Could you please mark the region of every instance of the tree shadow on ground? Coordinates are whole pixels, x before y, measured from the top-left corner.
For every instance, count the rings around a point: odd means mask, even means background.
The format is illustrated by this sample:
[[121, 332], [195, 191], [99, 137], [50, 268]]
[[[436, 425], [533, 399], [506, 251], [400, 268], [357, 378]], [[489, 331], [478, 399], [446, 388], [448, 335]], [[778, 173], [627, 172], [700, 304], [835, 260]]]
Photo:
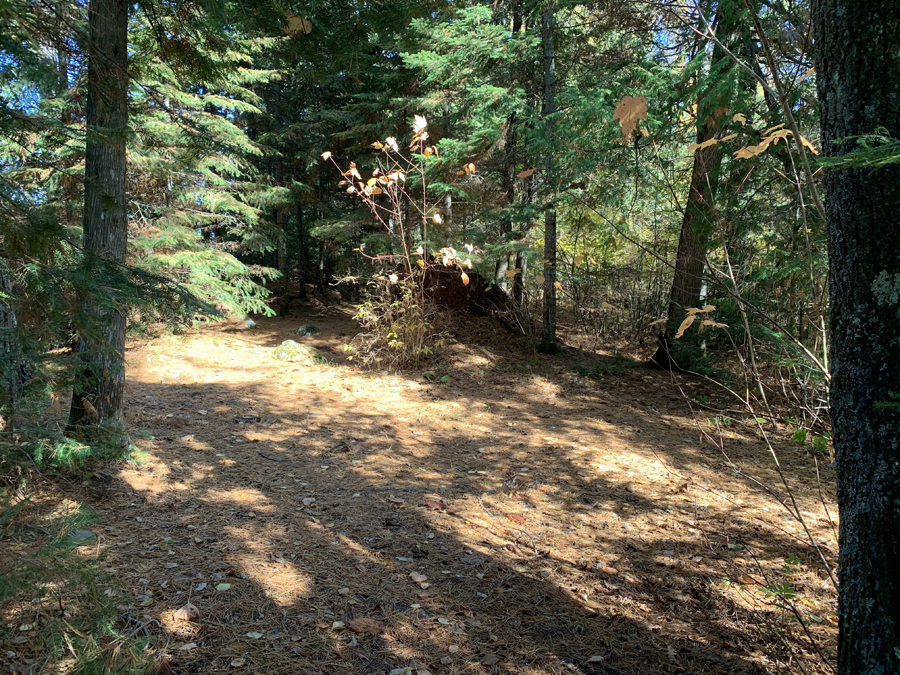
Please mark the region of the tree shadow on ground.
[[[746, 501], [768, 495], [758, 486], [730, 474], [711, 492], [697, 476], [715, 474], [715, 459], [683, 426], [661, 374], [626, 372], [598, 382], [561, 372], [521, 377], [475, 359], [449, 367], [450, 383], [443, 386], [401, 376], [375, 376], [343, 368], [275, 366], [248, 373], [237, 364], [207, 363], [186, 352], [169, 357], [187, 375], [181, 384], [161, 384], [149, 377], [132, 381], [131, 421], [153, 433], [150, 462], [120, 471], [97, 509], [105, 513], [104, 558], [139, 601], [127, 613], [159, 619], [173, 637], [169, 650], [176, 673], [245, 668], [261, 672], [385, 673], [406, 667], [434, 673], [762, 673], [777, 666], [771, 656], [803, 660], [809, 673], [820, 667], [776, 607], [758, 600], [757, 588], [777, 579], [786, 553], [800, 551], [805, 562], [814, 562], [793, 526], [749, 513]], [[175, 624], [170, 613], [190, 599], [203, 613], [196, 624]], [[816, 569], [810, 565], [808, 591], [813, 598]], [[738, 581], [748, 570], [754, 576], [743, 590]], [[277, 343], [280, 328], [265, 339]]]

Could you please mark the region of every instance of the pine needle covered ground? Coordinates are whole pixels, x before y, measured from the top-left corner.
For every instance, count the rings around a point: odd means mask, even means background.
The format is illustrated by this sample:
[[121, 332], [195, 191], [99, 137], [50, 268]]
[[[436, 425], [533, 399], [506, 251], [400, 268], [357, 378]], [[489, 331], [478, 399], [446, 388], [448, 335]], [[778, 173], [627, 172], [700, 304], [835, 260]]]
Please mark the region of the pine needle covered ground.
[[[346, 361], [342, 347], [358, 330], [347, 311], [332, 309], [313, 316], [263, 320], [251, 331], [236, 322], [133, 346], [128, 352], [129, 426], [152, 436], [138, 442], [147, 455], [137, 464], [105, 471], [110, 480], [75, 489], [99, 518], [89, 552], [122, 588], [120, 623], [150, 625], [166, 654], [159, 667], [178, 673], [459, 673], [586, 674], [827, 672], [827, 665], [809, 644], [811, 635], [826, 656], [836, 645], [835, 594], [800, 525], [777, 501], [786, 497], [753, 421], [691, 412], [691, 402], [715, 400], [720, 394], [703, 385], [635, 367], [588, 378], [575, 372], [577, 357], [532, 359], [503, 347], [454, 345], [445, 364], [399, 375], [362, 371]], [[789, 442], [786, 430], [778, 451], [805, 518], [830, 560], [835, 555], [833, 477], [823, 466], [818, 484], [814, 459]], [[0, 650], [39, 660], [19, 638], [38, 634], [43, 620], [31, 604], [4, 608]], [[273, 348], [288, 338], [314, 345], [330, 363], [297, 365], [273, 359]], [[322, 331], [306, 338], [292, 334], [300, 324], [316, 324]]]

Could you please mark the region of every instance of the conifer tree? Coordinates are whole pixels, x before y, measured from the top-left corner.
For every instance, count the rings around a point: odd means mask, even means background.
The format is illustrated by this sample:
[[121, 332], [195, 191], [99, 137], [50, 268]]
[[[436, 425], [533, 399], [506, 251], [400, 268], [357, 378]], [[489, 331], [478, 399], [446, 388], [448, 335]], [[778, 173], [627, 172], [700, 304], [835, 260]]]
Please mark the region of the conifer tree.
[[[127, 222], [125, 193], [126, 171], [126, 141], [128, 118], [128, 54], [127, 35], [129, 3], [124, 0], [91, 0], [88, 6], [88, 84], [86, 118], [84, 242], [89, 264], [116, 264], [125, 262], [127, 239]], [[89, 420], [119, 420], [123, 414], [124, 370], [124, 349], [126, 322], [125, 308], [109, 302], [98, 295], [87, 310], [96, 320], [91, 332], [81, 332], [79, 350], [84, 367], [76, 381], [69, 421], [70, 428]]]

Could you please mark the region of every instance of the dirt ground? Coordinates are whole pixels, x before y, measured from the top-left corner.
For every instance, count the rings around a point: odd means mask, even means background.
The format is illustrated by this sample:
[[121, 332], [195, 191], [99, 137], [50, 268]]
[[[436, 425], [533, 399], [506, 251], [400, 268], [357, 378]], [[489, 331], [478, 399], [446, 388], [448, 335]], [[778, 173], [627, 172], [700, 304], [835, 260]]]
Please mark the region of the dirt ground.
[[[262, 321], [252, 330], [237, 322], [133, 345], [128, 351], [128, 422], [145, 454], [136, 464], [105, 471], [84, 495], [99, 517], [95, 550], [131, 596], [123, 614], [161, 634], [175, 673], [446, 673], [599, 674], [828, 672], [809, 640], [830, 655], [836, 643], [835, 592], [801, 525], [779, 502], [789, 500], [753, 421], [698, 408], [721, 395], [709, 385], [636, 367], [586, 378], [572, 369], [580, 355], [550, 358], [523, 355], [510, 346], [453, 345], [443, 362], [402, 374], [362, 371], [346, 360], [343, 346], [358, 331], [348, 309], [332, 308], [312, 315]], [[822, 466], [820, 487], [813, 458], [789, 442], [789, 428], [772, 435], [804, 519], [831, 563], [836, 557], [833, 471]], [[312, 344], [332, 363], [306, 366], [277, 361], [272, 350], [286, 338]], [[178, 621], [173, 612], [189, 602], [200, 611], [196, 621]], [[322, 332], [309, 338], [292, 335], [300, 324], [316, 324]], [[796, 613], [779, 607], [779, 598], [793, 595]]]

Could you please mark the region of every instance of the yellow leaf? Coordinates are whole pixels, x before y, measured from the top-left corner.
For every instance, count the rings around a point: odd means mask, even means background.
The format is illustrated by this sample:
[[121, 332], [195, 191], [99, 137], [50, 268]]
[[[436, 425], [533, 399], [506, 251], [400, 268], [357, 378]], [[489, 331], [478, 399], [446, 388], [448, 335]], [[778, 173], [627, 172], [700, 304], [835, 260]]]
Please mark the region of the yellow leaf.
[[432, 153], [431, 148], [432, 147], [426, 147], [425, 149], [424, 147], [423, 153], [426, 157], [430, 157]]
[[424, 268], [425, 264], [423, 260], [421, 259], [417, 260], [418, 267]]
[[377, 178], [373, 177], [368, 180], [366, 184], [370, 187], [374, 186], [377, 182]]
[[574, 265], [578, 265], [582, 264], [584, 260], [584, 256], [582, 255], [576, 255], [574, 259]]
[[813, 146], [811, 142], [801, 135], [800, 138], [802, 144], [810, 150], [813, 154], [818, 155], [819, 151]]
[[370, 193], [370, 194], [375, 195], [382, 194], [383, 190], [380, 188], [376, 186], [369, 189]]
[[540, 285], [543, 285], [545, 281], [545, 277], [539, 275], [535, 277], [535, 281]]
[[563, 288], [561, 282], [557, 281], [554, 283], [555, 288], [561, 291], [563, 290]]
[[321, 154], [322, 158], [326, 161], [331, 158], [332, 154], [330, 151], [326, 151]]
[[505, 273], [506, 276], [511, 278], [516, 276], [517, 272], [517, 270], [506, 270]]
[[715, 144], [719, 142], [719, 138], [711, 138], [707, 141], [703, 141], [702, 143], [692, 143], [688, 146], [688, 150], [701, 150]]
[[668, 322], [666, 318], [662, 318], [654, 321], [649, 324], [648, 323], [648, 327]]
[[739, 123], [743, 126], [747, 124], [747, 119], [745, 115], [741, 113], [738, 113], [733, 116], [732, 121]]
[[648, 100], [643, 96], [634, 97], [628, 96], [624, 96], [618, 103], [613, 115], [614, 120], [619, 120], [622, 133], [626, 140], [630, 139], [639, 121], [647, 118]]
[[517, 174], [517, 177], [523, 179], [530, 177], [531, 175], [535, 173], [536, 169], [532, 168], [521, 172]]
[[676, 339], [680, 338], [688, 328], [689, 328], [696, 318], [696, 314], [689, 314], [689, 316], [683, 321], [678, 330], [675, 336], [675, 340]]
[[468, 276], [465, 272], [461, 272], [461, 277], [460, 275], [461, 280], [464, 285], [468, 285], [469, 281], [469, 277]]
[[726, 142], [731, 140], [737, 137], [737, 136], [736, 132], [735, 134], [731, 134], [726, 136], [721, 139], [720, 138], [720, 142]]
[[312, 30], [312, 24], [310, 20], [300, 15], [291, 15], [287, 17], [287, 22], [286, 33], [292, 35], [309, 34]]
[[468, 163], [464, 168], [465, 172], [470, 175], [475, 173], [476, 172], [476, 168], [474, 164], [475, 163]]
[[385, 148], [384, 144], [379, 141], [377, 141], [372, 144], [375, 148], [379, 150]]

